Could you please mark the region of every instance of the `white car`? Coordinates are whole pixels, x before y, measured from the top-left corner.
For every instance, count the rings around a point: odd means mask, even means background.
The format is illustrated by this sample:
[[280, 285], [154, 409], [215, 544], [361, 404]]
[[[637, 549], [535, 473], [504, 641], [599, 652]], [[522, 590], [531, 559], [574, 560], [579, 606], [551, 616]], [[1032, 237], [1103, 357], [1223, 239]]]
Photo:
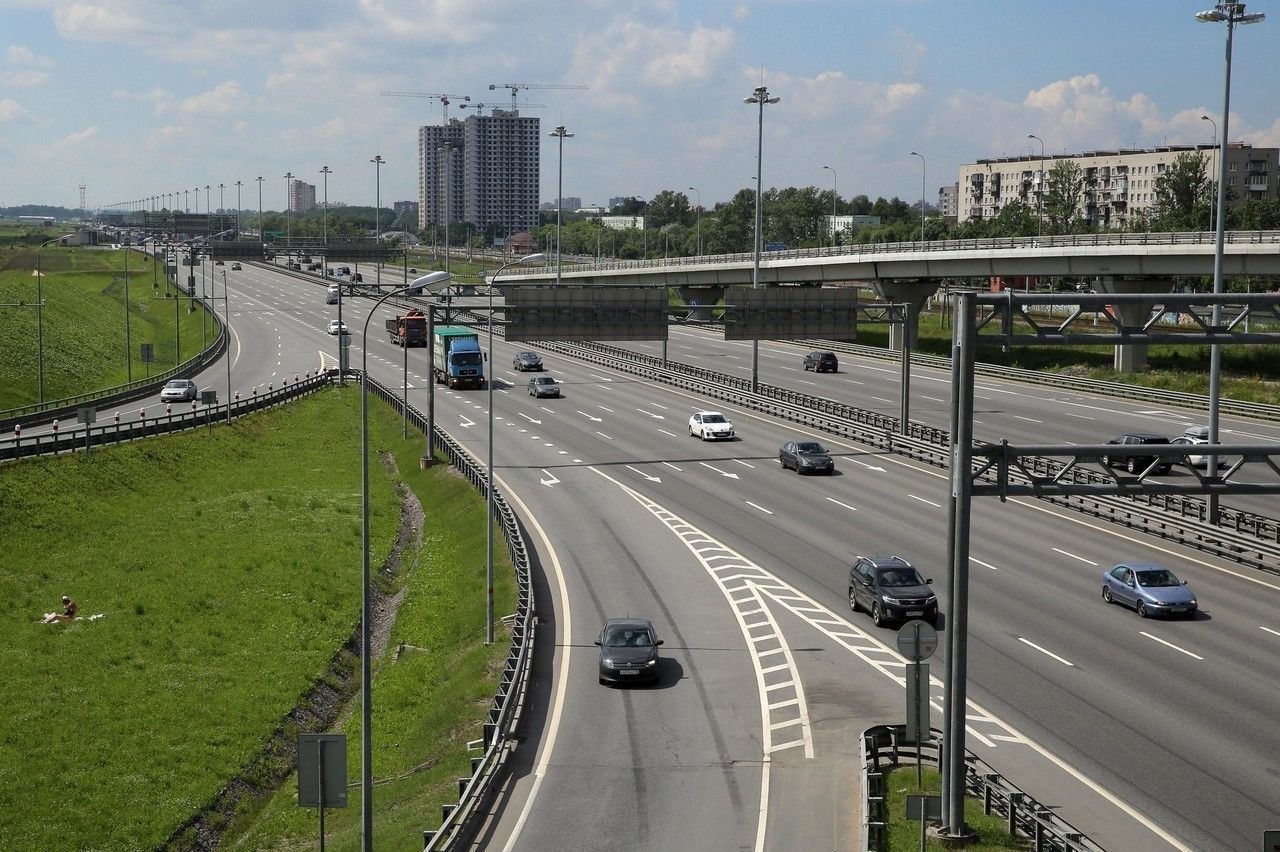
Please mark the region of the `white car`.
[[693, 414], [689, 420], [689, 434], [703, 440], [722, 439], [732, 440], [735, 434], [733, 425], [725, 414], [713, 411], [700, 411]]
[[333, 335], [341, 334], [345, 335], [349, 334], [348, 328], [345, 322], [336, 319], [330, 321], [328, 325], [328, 334]]
[[[1171, 440], [1171, 444], [1190, 445], [1196, 445], [1207, 444], [1209, 431], [1208, 426], [1193, 426], [1187, 428], [1182, 435]], [[1208, 466], [1208, 456], [1200, 454], [1192, 454], [1187, 457], [1187, 462], [1193, 467], [1199, 468]], [[1219, 465], [1221, 468], [1223, 460], [1219, 458]]]
[[172, 379], [166, 383], [161, 392], [160, 397], [162, 402], [194, 401], [198, 397], [199, 389], [195, 382], [189, 379]]

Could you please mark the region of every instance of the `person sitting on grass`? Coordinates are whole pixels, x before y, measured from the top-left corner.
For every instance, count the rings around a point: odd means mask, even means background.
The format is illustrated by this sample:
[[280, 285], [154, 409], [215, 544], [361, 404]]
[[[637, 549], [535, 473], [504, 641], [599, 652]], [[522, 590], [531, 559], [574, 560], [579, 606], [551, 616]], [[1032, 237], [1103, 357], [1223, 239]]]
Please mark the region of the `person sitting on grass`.
[[77, 611], [77, 603], [67, 595], [62, 596], [63, 611], [60, 613], [46, 613], [42, 622], [46, 624], [68, 622], [75, 620]]

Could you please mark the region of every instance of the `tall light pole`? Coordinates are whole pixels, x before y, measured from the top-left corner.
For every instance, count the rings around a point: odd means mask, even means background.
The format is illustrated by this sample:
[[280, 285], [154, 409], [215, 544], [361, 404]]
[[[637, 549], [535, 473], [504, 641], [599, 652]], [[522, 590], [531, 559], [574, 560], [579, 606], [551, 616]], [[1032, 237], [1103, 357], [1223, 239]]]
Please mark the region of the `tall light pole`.
[[700, 228], [700, 223], [702, 216], [702, 205], [700, 191], [695, 187], [691, 186], [687, 189], [696, 193], [698, 201], [698, 207], [696, 223], [697, 243], [697, 254], [701, 257], [702, 249], [702, 244]]
[[[1218, 137], [1217, 136], [1217, 125], [1213, 118], [1207, 115], [1202, 115], [1201, 119], [1209, 122], [1213, 129], [1212, 144], [1213, 148], [1217, 148]], [[1215, 230], [1215, 221], [1214, 210], [1211, 209], [1211, 217], [1210, 228]], [[1213, 172], [1213, 168], [1211, 167], [1210, 171]]]
[[286, 245], [291, 247], [291, 226], [292, 192], [292, 182], [294, 178], [291, 172], [286, 172], [284, 178], [286, 181], [286, 212], [287, 234]]
[[[205, 188], [206, 194], [206, 218], [212, 215], [211, 205], [210, 194], [211, 186], [207, 184]], [[207, 222], [206, 233], [210, 233], [212, 229], [212, 225]]]
[[[220, 191], [220, 202], [219, 211], [220, 216], [225, 214], [224, 189], [224, 184], [220, 183], [218, 187]], [[223, 230], [220, 224], [220, 230]]]
[[238, 239], [240, 232], [241, 191], [243, 181], [237, 180], [235, 184], [237, 191], [236, 231], [237, 239]]
[[[758, 104], [758, 138], [756, 188], [753, 248], [753, 289], [760, 288], [760, 263], [762, 230], [761, 211], [762, 179], [762, 153], [763, 113], [765, 104], [777, 104], [781, 97], [770, 97], [767, 87], [761, 84], [753, 90], [753, 94], [742, 99], [745, 104]], [[758, 368], [759, 340], [753, 340], [752, 351], [752, 392], [758, 391]]]
[[255, 179], [258, 185], [259, 205], [259, 215], [258, 226], [260, 242], [263, 246], [265, 255], [265, 239], [263, 223], [263, 211], [262, 186], [264, 179], [261, 175]]
[[838, 194], [837, 182], [838, 178], [836, 170], [832, 167], [828, 165], [823, 165], [822, 169], [831, 171], [833, 178], [832, 228], [832, 234], [831, 236], [833, 248], [836, 244], [836, 239], [837, 229], [836, 222]]
[[[493, 356], [493, 295], [498, 278], [505, 269], [514, 264], [524, 264], [540, 262], [545, 258], [543, 253], [535, 253], [509, 261], [501, 266], [489, 280], [488, 297], [489, 304], [488, 319], [488, 347], [490, 371], [487, 382], [488, 406], [486, 481], [487, 511], [486, 536], [486, 621], [485, 644], [492, 644], [494, 625], [494, 574], [493, 561], [494, 469], [493, 450], [494, 446], [493, 367], [496, 362]], [[429, 381], [435, 380], [429, 376]]]
[[1039, 162], [1037, 195], [1038, 205], [1038, 226], [1037, 237], [1042, 236], [1043, 224], [1044, 169], [1043, 168], [1043, 163], [1045, 155], [1045, 148], [1043, 140], [1035, 134], [1028, 134], [1027, 138], [1036, 140], [1040, 143], [1041, 153]]
[[556, 284], [561, 285], [561, 218], [563, 203], [562, 187], [563, 169], [563, 143], [565, 138], [573, 138], [574, 134], [566, 131], [565, 126], [559, 125], [548, 135], [559, 139], [559, 153], [558, 186], [556, 216]]
[[[327, 248], [327, 218], [328, 214], [327, 195], [327, 181], [328, 175], [334, 171], [325, 164], [320, 171], [323, 176], [324, 188], [324, 204], [322, 228], [323, 232], [322, 242]], [[328, 258], [326, 254], [326, 275], [327, 273], [327, 264]]]
[[[1214, 295], [1224, 293], [1223, 268], [1225, 218], [1226, 149], [1229, 132], [1229, 113], [1233, 33], [1235, 26], [1262, 22], [1265, 17], [1262, 13], [1246, 14], [1244, 2], [1218, 2], [1213, 9], [1199, 12], [1194, 16], [1201, 22], [1226, 22], [1224, 96], [1221, 120], [1222, 128], [1219, 144], [1218, 180], [1216, 206], [1214, 273]], [[1209, 444], [1217, 444], [1219, 437], [1219, 411], [1221, 356], [1221, 345], [1215, 342], [1211, 347], [1209, 402]], [[1209, 494], [1208, 505], [1209, 523], [1218, 523], [1218, 493]], [[1211, 481], [1217, 477], [1219, 462], [1217, 455], [1209, 455], [1206, 475]], [[1221, 306], [1215, 303], [1212, 313], [1212, 325], [1216, 330], [1221, 324]]]
[[921, 210], [921, 241], [923, 242], [925, 238], [925, 217], [926, 195], [926, 164], [925, 157], [917, 152], [913, 151], [909, 155], [920, 157], [922, 164], [922, 187]]
[[38, 372], [38, 402], [43, 403], [45, 399], [44, 390], [44, 379], [42, 317], [43, 304], [42, 285], [43, 278], [40, 266], [40, 252], [44, 246], [57, 242], [60, 238], [56, 237], [43, 243], [37, 248], [36, 261], [37, 298], [36, 304], [37, 322]]
[[[383, 196], [383, 164], [388, 161], [383, 159], [383, 155], [377, 154], [370, 161], [374, 166], [374, 240], [380, 247], [383, 242]], [[383, 262], [377, 260], [374, 268], [379, 287], [383, 284]]]

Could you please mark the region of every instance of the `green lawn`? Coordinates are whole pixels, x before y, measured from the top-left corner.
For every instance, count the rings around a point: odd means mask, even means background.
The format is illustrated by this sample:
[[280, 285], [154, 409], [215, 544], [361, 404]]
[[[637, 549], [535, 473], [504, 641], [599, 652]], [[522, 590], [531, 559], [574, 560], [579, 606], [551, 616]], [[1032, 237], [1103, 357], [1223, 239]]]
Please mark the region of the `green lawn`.
[[[122, 385], [130, 374], [125, 352], [130, 356], [133, 380], [170, 369], [177, 363], [175, 323], [180, 330], [182, 361], [196, 355], [216, 331], [198, 303], [169, 297], [163, 274], [146, 255], [129, 251], [129, 347], [126, 351], [124, 304], [124, 252], [106, 249], [45, 247], [39, 252], [43, 286], [37, 288], [35, 248], [0, 247], [0, 302], [24, 306], [0, 308], [0, 397], [0, 411], [38, 402], [38, 328], [36, 306], [38, 291], [43, 290], [42, 326], [46, 401]], [[155, 360], [149, 367], [141, 361], [140, 343], [153, 343]]]
[[[925, 767], [922, 772], [923, 788], [917, 788], [915, 782], [916, 769], [913, 765], [895, 768], [886, 779], [886, 803], [890, 823], [887, 849], [891, 852], [915, 852], [920, 849], [919, 838], [919, 821], [906, 819], [906, 796], [920, 794], [941, 795], [941, 775], [935, 770]], [[968, 852], [1002, 852], [1030, 849], [1032, 844], [1022, 839], [1010, 836], [998, 816], [983, 814], [981, 801], [972, 797], [965, 797], [965, 822], [978, 836], [978, 840], [963, 847]], [[925, 848], [930, 851], [950, 848], [935, 840], [928, 840]]]
[[[358, 624], [361, 546], [358, 393], [329, 389], [300, 402], [223, 426], [60, 458], [28, 461], [0, 468], [0, 709], [0, 847], [20, 849], [154, 849], [248, 762]], [[429, 651], [406, 650], [375, 681], [375, 772], [380, 778], [432, 760], [447, 777], [465, 773], [466, 757], [456, 743], [477, 737], [492, 681], [507, 643], [483, 644], [483, 500], [444, 465], [423, 473], [415, 466], [423, 442], [400, 440], [400, 419], [376, 401], [371, 404], [372, 447], [396, 452], [403, 478], [421, 495], [429, 520], [426, 562], [406, 556], [410, 588], [395, 639]], [[404, 793], [379, 826], [417, 835], [457, 793], [450, 782], [426, 787], [420, 776], [380, 789], [380, 796]], [[372, 563], [376, 568], [390, 551], [399, 523], [399, 501], [389, 469], [375, 462], [371, 471]], [[65, 593], [77, 598], [82, 616], [105, 613], [102, 619], [58, 626], [35, 623]], [[499, 613], [511, 608], [510, 566], [502, 561]], [[359, 731], [349, 729], [352, 778], [359, 778]], [[283, 835], [315, 814], [288, 811]]]

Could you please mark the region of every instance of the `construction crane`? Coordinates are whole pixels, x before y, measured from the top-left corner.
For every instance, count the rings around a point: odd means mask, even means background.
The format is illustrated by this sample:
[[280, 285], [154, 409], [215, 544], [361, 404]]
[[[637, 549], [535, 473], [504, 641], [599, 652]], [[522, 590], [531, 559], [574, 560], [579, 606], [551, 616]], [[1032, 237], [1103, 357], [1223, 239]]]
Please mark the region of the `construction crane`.
[[516, 104], [518, 91], [522, 89], [527, 90], [587, 90], [590, 86], [571, 84], [546, 84], [522, 83], [509, 83], [489, 84], [488, 89], [492, 91], [500, 88], [504, 88], [510, 91], [512, 99], [512, 110], [517, 109]]
[[448, 126], [448, 111], [449, 103], [453, 100], [471, 101], [470, 96], [458, 95], [443, 93], [401, 92], [392, 92], [384, 91], [379, 93], [384, 96], [410, 97], [432, 99], [441, 101], [442, 106], [443, 126]]
[[[503, 104], [477, 102], [461, 105], [459, 109], [477, 109], [477, 116], [486, 107], [495, 109], [506, 108]], [[518, 104], [512, 104], [512, 109], [531, 109], [544, 108], [548, 105], [534, 103], [522, 102]]]

